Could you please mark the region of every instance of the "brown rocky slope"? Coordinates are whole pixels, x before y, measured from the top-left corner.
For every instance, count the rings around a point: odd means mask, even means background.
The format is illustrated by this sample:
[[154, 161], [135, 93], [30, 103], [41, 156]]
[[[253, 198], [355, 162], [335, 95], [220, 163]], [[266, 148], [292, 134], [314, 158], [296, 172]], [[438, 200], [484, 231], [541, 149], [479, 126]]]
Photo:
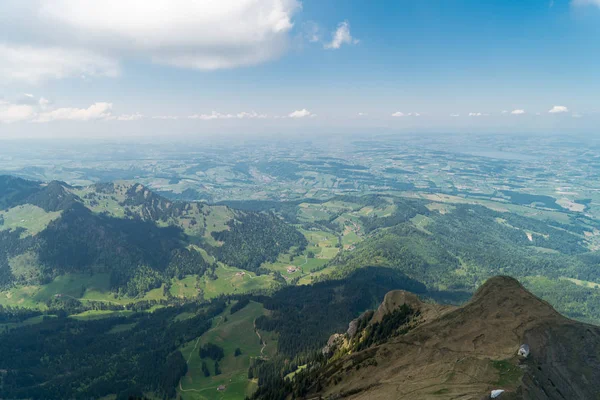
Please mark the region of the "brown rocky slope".
[[[499, 389], [506, 390], [497, 398], [501, 400], [518, 399], [543, 400], [600, 399], [600, 328], [567, 319], [555, 311], [550, 305], [531, 294], [513, 278], [501, 276], [489, 279], [464, 306], [455, 309], [421, 302], [414, 295], [398, 291], [390, 293], [371, 321], [381, 320], [382, 315], [405, 303], [419, 312], [418, 320], [408, 333], [391, 338], [387, 342], [355, 353], [332, 359], [321, 371], [319, 384], [307, 398], [387, 400], [392, 399], [446, 399], [477, 400], [489, 398], [492, 390]], [[532, 352], [526, 359], [516, 355], [520, 344], [528, 344]]]

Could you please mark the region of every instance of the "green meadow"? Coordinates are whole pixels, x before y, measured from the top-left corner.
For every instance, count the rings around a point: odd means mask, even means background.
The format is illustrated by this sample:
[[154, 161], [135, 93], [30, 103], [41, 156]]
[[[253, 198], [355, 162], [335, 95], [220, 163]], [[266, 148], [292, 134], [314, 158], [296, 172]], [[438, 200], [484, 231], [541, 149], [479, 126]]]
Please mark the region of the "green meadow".
[[[221, 315], [216, 317], [212, 328], [197, 339], [186, 344], [180, 349], [188, 363], [188, 373], [181, 379], [178, 392], [182, 399], [191, 400], [239, 400], [250, 394], [256, 389], [256, 382], [247, 379], [247, 372], [252, 359], [270, 355], [276, 350], [277, 344], [269, 334], [263, 332], [259, 332], [266, 345], [262, 345], [254, 326], [255, 319], [267, 312], [260, 303], [250, 302], [247, 306], [235, 313], [230, 315], [230, 306]], [[221, 374], [214, 376], [214, 361], [208, 358], [204, 360], [209, 368], [210, 376], [205, 378], [201, 368], [203, 360], [199, 357], [199, 348], [208, 342], [221, 346], [224, 350], [225, 357], [219, 362]], [[240, 348], [242, 354], [235, 357], [235, 348]], [[216, 390], [221, 384], [225, 389], [221, 391]]]

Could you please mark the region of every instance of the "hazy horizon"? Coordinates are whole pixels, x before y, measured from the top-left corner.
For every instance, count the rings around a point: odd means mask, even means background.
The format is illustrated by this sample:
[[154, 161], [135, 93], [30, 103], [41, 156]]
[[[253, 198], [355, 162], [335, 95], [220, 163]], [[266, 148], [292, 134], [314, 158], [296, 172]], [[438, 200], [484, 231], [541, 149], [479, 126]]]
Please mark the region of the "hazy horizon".
[[596, 134], [600, 117], [599, 33], [600, 5], [596, 0], [505, 2], [480, 3], [472, 1], [420, 3], [412, 1], [364, 3], [342, 1], [254, 0], [198, 3], [190, 2], [79, 2], [74, 5], [64, 0], [22, 2], [9, 0], [0, 4], [0, 138], [12, 137], [139, 137], [238, 134], [253, 135], [302, 134], [435, 132]]

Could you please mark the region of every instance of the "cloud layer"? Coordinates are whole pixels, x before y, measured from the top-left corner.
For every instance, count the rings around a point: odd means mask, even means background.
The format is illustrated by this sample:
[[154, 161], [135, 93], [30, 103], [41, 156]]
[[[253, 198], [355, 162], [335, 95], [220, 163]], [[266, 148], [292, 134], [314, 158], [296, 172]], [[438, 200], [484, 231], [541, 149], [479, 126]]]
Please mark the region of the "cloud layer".
[[100, 102], [92, 105], [85, 109], [79, 108], [61, 108], [51, 111], [40, 113], [34, 121], [37, 122], [45, 122], [65, 120], [82, 121], [96, 120], [109, 118], [111, 115], [112, 103]]
[[267, 115], [254, 112], [255, 111], [249, 112], [242, 112], [235, 114], [224, 114], [214, 111], [210, 114], [197, 114], [191, 115], [186, 118], [191, 119], [208, 120], [223, 119], [262, 119], [267, 118]]
[[4, 103], [0, 102], [0, 123], [12, 123], [31, 119], [34, 114], [34, 110], [32, 106], [28, 105], [20, 105]]
[[87, 51], [49, 47], [11, 46], [0, 44], [0, 82], [21, 81], [32, 84], [49, 79], [59, 79], [74, 76], [108, 76], [113, 77], [119, 75], [119, 67], [116, 61]]
[[37, 98], [31, 94], [23, 94], [19, 99], [12, 102], [0, 99], [0, 123], [8, 124], [20, 122], [47, 123], [58, 121], [95, 121], [99, 120], [112, 121], [137, 121], [145, 119], [160, 120], [195, 120], [202, 121], [225, 120], [241, 120], [250, 119], [254, 120], [273, 119], [299, 119], [316, 117], [316, 115], [305, 108], [293, 111], [285, 116], [268, 115], [254, 111], [243, 111], [235, 113], [222, 113], [215, 111], [208, 113], [198, 113], [185, 116], [165, 114], [161, 115], [147, 116], [139, 112], [128, 114], [113, 114], [113, 104], [109, 102], [97, 102], [86, 108], [70, 107], [54, 107], [49, 100], [43, 97]]
[[208, 0], [200, 2], [183, 0], [105, 0], [101, 2], [84, 0], [31, 0], [25, 6], [21, 0], [4, 0], [0, 5], [0, 80], [17, 80], [34, 83], [45, 79], [84, 75], [114, 76], [119, 73], [119, 60], [128, 57], [149, 59], [157, 63], [186, 68], [209, 70], [253, 65], [279, 57], [287, 48], [294, 15], [302, 8], [298, 0]]

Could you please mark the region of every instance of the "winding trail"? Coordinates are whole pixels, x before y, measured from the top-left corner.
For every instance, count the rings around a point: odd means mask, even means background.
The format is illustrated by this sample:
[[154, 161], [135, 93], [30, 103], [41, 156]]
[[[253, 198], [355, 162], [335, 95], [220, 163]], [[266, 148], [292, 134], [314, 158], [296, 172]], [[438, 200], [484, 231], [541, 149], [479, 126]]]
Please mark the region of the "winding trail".
[[257, 328], [255, 323], [256, 319], [253, 321], [253, 325], [255, 332], [257, 335], [262, 345], [260, 353], [262, 355], [259, 357], [265, 360], [268, 360], [268, 357], [264, 356], [264, 349], [265, 349], [267, 345], [266, 341], [264, 341], [259, 332]]
[[305, 262], [297, 267], [301, 267], [307, 264], [308, 262], [308, 256], [309, 255], [305, 254]]

